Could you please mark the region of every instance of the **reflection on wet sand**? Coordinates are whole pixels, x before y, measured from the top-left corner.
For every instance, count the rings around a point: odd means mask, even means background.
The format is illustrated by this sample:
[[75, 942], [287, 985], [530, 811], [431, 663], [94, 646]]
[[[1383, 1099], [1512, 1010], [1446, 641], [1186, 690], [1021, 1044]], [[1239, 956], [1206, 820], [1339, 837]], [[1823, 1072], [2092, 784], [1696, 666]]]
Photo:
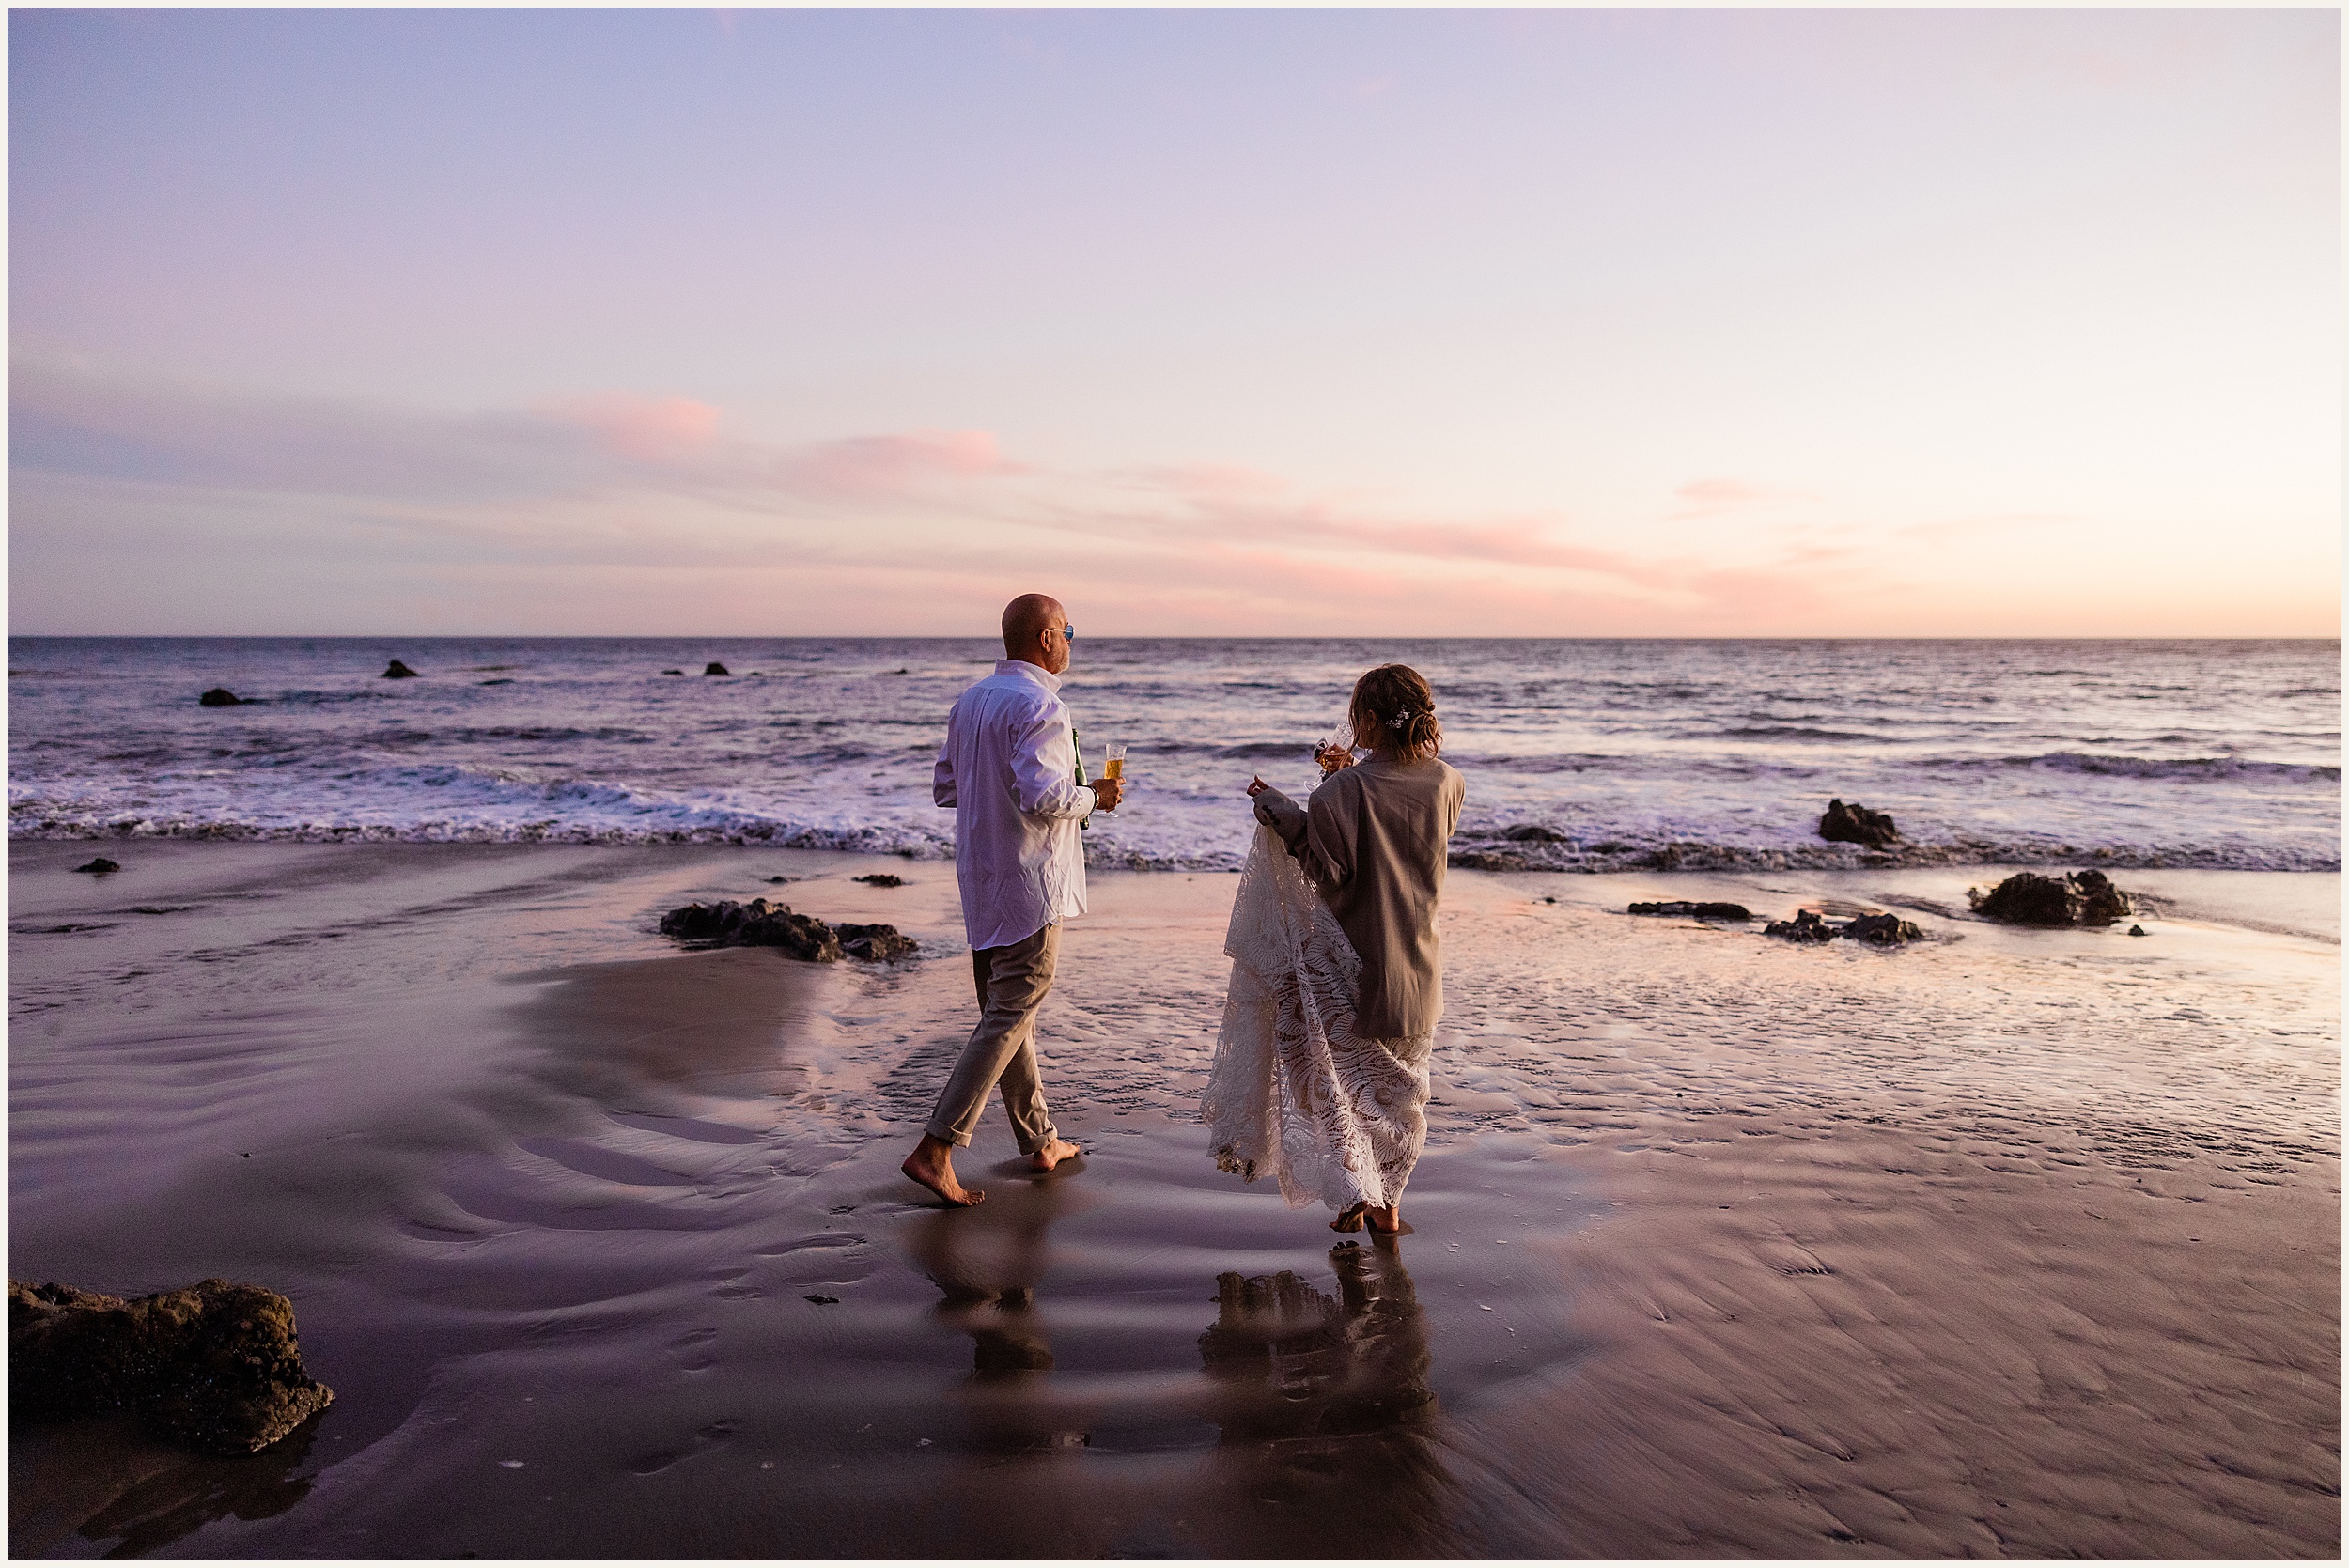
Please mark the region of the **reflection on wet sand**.
[[944, 1296], [935, 1313], [938, 1320], [972, 1336], [974, 1380], [1052, 1369], [1054, 1359], [1034, 1308], [1034, 1288], [1049, 1264], [1045, 1234], [1054, 1219], [1079, 1206], [1065, 1180], [997, 1180], [988, 1182], [989, 1200], [978, 1210], [928, 1212], [907, 1228], [907, 1249]]
[[1371, 1514], [1391, 1519], [1397, 1548], [1438, 1522], [1439, 1505], [1450, 1483], [1438, 1443], [1431, 1344], [1424, 1314], [1395, 1242], [1376, 1239], [1369, 1247], [1344, 1241], [1330, 1252], [1338, 1290], [1335, 1299], [1287, 1271], [1253, 1278], [1228, 1271], [1218, 1277], [1219, 1319], [1200, 1337], [1200, 1351], [1212, 1390], [1208, 1414], [1223, 1431], [1218, 1462], [1244, 1468], [1248, 1495], [1256, 1501], [1344, 1507], [1359, 1530]]
[[1059, 1355], [1050, 1341], [1051, 1225], [1093, 1202], [1080, 1184], [1022, 1182], [997, 1172], [980, 1210], [926, 1214], [907, 1227], [907, 1248], [941, 1294], [934, 1320], [971, 1337], [972, 1370], [953, 1391], [963, 1447], [988, 1465], [1009, 1455], [1081, 1454], [1170, 1465], [1157, 1483], [1169, 1510], [1159, 1545], [1218, 1552], [1245, 1542], [1305, 1552], [1315, 1543], [1383, 1544], [1388, 1552], [1434, 1551], [1452, 1485], [1443, 1463], [1428, 1322], [1394, 1241], [1343, 1242], [1329, 1252], [1334, 1281], [1315, 1281], [1290, 1270], [1254, 1277], [1229, 1270], [1216, 1279], [1216, 1318], [1197, 1339], [1201, 1375], [1134, 1379], [1119, 1368], [1130, 1352], [1074, 1325]]
[[[10, 1450], [10, 1554], [77, 1555], [56, 1538], [37, 1499], [106, 1498], [75, 1529], [83, 1540], [109, 1547], [108, 1557], [137, 1557], [156, 1552], [214, 1520], [258, 1520], [284, 1514], [310, 1493], [313, 1483], [308, 1463], [321, 1417], [316, 1417], [270, 1448], [251, 1455], [218, 1456], [190, 1452], [148, 1436], [132, 1417], [94, 1417], [56, 1425], [39, 1424], [16, 1432]], [[36, 1504], [21, 1512], [13, 1505], [22, 1498]]]

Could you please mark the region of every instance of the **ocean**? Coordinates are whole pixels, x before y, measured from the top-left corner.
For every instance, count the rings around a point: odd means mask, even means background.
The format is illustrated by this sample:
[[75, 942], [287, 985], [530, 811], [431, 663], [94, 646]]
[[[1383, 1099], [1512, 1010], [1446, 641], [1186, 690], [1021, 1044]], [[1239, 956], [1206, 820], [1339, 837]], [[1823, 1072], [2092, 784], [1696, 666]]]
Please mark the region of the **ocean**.
[[[1955, 641], [1207, 640], [1081, 636], [1064, 689], [1095, 769], [1107, 741], [1128, 743], [1128, 805], [1087, 832], [1093, 864], [1139, 869], [1230, 869], [1243, 859], [1252, 825], [1242, 791], [1253, 773], [1300, 795], [1315, 780], [1309, 746], [1339, 722], [1353, 677], [1379, 661], [1409, 662], [1434, 685], [1449, 759], [1470, 785], [1455, 858], [1479, 867], [1593, 871], [1999, 864], [2337, 871], [2341, 868], [2341, 655], [2338, 641]], [[952, 816], [930, 804], [929, 772], [950, 704], [999, 654], [983, 639], [15, 638], [8, 643], [8, 828], [12, 838], [206, 837], [252, 839], [752, 844], [941, 858], [952, 854]], [[1886, 853], [1820, 841], [1814, 824], [1835, 796], [1893, 815], [1903, 842]], [[207, 709], [197, 696], [218, 685], [246, 703]], [[382, 678], [396, 658], [420, 678]]]

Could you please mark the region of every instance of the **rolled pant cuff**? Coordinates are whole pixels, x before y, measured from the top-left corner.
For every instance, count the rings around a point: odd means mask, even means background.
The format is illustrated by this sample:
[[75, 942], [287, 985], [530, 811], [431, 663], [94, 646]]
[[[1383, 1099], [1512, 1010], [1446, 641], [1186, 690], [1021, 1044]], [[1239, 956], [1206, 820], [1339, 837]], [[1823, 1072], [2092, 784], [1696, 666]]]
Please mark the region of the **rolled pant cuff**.
[[971, 1133], [958, 1131], [950, 1126], [942, 1126], [935, 1120], [926, 1125], [925, 1130], [926, 1135], [949, 1143], [957, 1148], [968, 1148], [972, 1141]]

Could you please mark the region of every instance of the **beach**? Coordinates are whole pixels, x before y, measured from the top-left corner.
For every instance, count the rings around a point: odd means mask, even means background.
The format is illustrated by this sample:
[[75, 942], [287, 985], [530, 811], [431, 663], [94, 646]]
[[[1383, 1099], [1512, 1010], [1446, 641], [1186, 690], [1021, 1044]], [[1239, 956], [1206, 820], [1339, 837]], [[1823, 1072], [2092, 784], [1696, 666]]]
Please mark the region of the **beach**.
[[[9, 1274], [132, 1295], [220, 1276], [266, 1284], [294, 1300], [306, 1364], [338, 1397], [295, 1436], [247, 1459], [197, 1458], [106, 1419], [12, 1431], [9, 1546], [17, 1556], [2319, 1556], [2340, 1551], [2339, 873], [2154, 867], [2113, 875], [2148, 900], [2143, 930], [2019, 931], [1968, 918], [1964, 892], [2002, 873], [1978, 864], [1591, 875], [1454, 869], [1441, 915], [1448, 986], [1427, 1145], [1394, 1242], [1347, 1236], [1215, 1169], [1194, 1114], [1222, 1002], [1231, 872], [1097, 870], [1040, 1026], [1048, 1093], [1085, 1159], [1046, 1179], [1022, 1174], [996, 1109], [960, 1165], [989, 1202], [946, 1213], [897, 1174], [973, 1011], [949, 862], [740, 845], [11, 841]], [[653, 927], [677, 904], [761, 894], [830, 921], [889, 921], [923, 943], [910, 963], [805, 965], [760, 949], [686, 953]], [[1900, 911], [1932, 939], [1887, 952], [1624, 912], [1653, 897]], [[98, 851], [122, 871], [74, 875]]]

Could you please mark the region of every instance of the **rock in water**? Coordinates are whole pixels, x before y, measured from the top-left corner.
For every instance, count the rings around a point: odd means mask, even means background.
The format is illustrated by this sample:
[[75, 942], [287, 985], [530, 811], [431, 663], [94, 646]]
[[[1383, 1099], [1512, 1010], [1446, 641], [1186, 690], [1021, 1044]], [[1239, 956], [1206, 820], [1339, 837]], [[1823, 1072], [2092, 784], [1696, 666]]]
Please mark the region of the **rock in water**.
[[241, 706], [242, 701], [226, 688], [215, 688], [204, 691], [199, 698], [200, 706], [210, 707], [233, 706]]
[[2066, 880], [2082, 900], [2078, 919], [2082, 925], [2106, 926], [2133, 913], [2129, 896], [2114, 886], [2102, 872], [2084, 870], [2068, 876]]
[[695, 904], [670, 911], [660, 922], [662, 934], [711, 946], [773, 946], [805, 961], [830, 963], [848, 956], [878, 962], [916, 955], [919, 943], [898, 932], [894, 925], [845, 924], [835, 928], [823, 921], [791, 911], [786, 906], [761, 898], [744, 904], [727, 900], [711, 905]]
[[693, 904], [664, 914], [659, 927], [663, 934], [688, 940], [720, 946], [770, 946], [780, 948], [794, 957], [818, 963], [836, 962], [845, 955], [838, 936], [825, 922], [791, 911], [787, 906], [758, 897], [745, 904], [728, 900], [710, 905]]
[[1894, 821], [1889, 815], [1870, 810], [1855, 802], [1849, 805], [1835, 798], [1821, 817], [1816, 831], [1822, 839], [1831, 842], [1850, 842], [1873, 848], [1885, 848], [1896, 842], [1899, 836]]
[[396, 658], [391, 660], [387, 668], [381, 678], [395, 679], [418, 677], [418, 673], [408, 666], [401, 660]]
[[730, 671], [722, 662], [710, 661], [707, 665], [704, 673], [706, 676], [723, 676], [730, 675]]
[[1859, 916], [1842, 927], [1840, 935], [1876, 945], [1899, 945], [1921, 939], [1924, 932], [1916, 924], [1888, 913], [1877, 913]]
[[878, 873], [856, 877], [851, 880], [861, 883], [881, 888], [895, 888], [905, 885], [904, 878], [893, 874]]
[[1822, 942], [1833, 940], [1839, 933], [1838, 928], [1828, 924], [1815, 910], [1799, 910], [1792, 922], [1777, 922], [1766, 924], [1764, 935], [1801, 942]]
[[900, 934], [894, 925], [844, 924], [835, 928], [844, 950], [849, 956], [871, 961], [888, 961], [912, 955], [919, 951], [915, 939]]
[[101, 856], [73, 868], [73, 872], [99, 875], [105, 875], [120, 871], [118, 863]]
[[1663, 901], [1657, 902], [1632, 903], [1628, 908], [1629, 914], [1692, 918], [1702, 920], [1749, 921], [1754, 917], [1745, 906], [1728, 902]]
[[2038, 926], [2108, 925], [2132, 912], [2128, 895], [2111, 884], [2102, 872], [2088, 870], [2056, 878], [2024, 871], [2000, 882], [1986, 894], [1975, 888], [1967, 893], [1970, 906], [1985, 918], [2005, 923]]
[[258, 1286], [211, 1279], [188, 1288], [128, 1300], [51, 1283], [33, 1286], [8, 1281], [9, 1403], [12, 1416], [62, 1417], [115, 1410], [136, 1411], [169, 1436], [218, 1453], [254, 1452], [278, 1440], [333, 1401], [333, 1392], [307, 1374], [301, 1364], [293, 1311], [286, 1296]]

